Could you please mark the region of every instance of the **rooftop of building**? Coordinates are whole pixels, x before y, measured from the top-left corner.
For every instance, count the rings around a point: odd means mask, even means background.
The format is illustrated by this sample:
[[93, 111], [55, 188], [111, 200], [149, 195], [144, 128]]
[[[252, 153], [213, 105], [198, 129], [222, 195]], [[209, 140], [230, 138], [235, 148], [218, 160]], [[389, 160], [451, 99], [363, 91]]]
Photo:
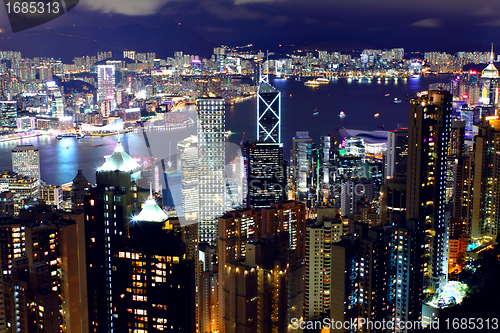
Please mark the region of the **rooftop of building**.
[[17, 145], [12, 151], [12, 152], [16, 152], [33, 151], [38, 151], [38, 150], [35, 146], [31, 145]]
[[119, 140], [113, 153], [103, 165], [97, 170], [98, 172], [107, 171], [113, 171], [130, 172], [135, 170], [139, 168], [139, 164], [133, 159], [124, 150]]

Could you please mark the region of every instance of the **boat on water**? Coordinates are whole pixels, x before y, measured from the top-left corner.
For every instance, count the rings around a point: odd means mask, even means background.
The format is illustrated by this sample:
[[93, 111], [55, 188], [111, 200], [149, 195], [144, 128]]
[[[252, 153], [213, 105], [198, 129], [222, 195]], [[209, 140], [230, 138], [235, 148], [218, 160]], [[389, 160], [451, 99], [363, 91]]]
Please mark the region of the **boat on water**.
[[378, 118], [380, 114], [379, 113], [375, 113], [377, 114], [374, 114], [374, 118]]
[[313, 115], [318, 115], [319, 111], [318, 113], [317, 108], [315, 108]]
[[91, 146], [93, 147], [101, 146], [104, 144], [102, 143], [98, 143], [100, 144], [95, 144]]
[[345, 111], [341, 111], [339, 115], [340, 118], [344, 118], [346, 116], [344, 112]]
[[329, 80], [326, 78], [320, 77], [316, 79], [317, 82], [321, 84], [325, 84], [329, 83]]
[[401, 99], [395, 98], [394, 99], [393, 103], [396, 104], [400, 104], [402, 102]]
[[390, 93], [386, 93], [388, 94], [385, 94], [385, 96], [390, 96]]
[[309, 86], [318, 86], [320, 83], [316, 80], [308, 80], [310, 81], [306, 81], [304, 84], [304, 85]]

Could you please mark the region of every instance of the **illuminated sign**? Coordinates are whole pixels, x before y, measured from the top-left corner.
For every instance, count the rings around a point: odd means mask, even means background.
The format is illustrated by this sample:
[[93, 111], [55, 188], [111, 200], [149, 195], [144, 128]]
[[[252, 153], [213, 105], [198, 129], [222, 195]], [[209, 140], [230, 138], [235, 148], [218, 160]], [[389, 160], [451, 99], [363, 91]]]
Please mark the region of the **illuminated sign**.
[[462, 96], [462, 100], [463, 98], [464, 100], [469, 98], [470, 97], [466, 94], [463, 94]]

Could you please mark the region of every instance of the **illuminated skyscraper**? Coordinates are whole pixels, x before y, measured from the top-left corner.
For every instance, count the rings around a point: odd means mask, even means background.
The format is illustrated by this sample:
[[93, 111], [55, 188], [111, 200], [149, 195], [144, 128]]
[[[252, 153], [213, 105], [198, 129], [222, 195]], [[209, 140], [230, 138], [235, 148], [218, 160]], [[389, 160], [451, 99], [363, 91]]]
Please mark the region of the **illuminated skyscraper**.
[[268, 142], [281, 143], [281, 92], [267, 83], [261, 83], [258, 90], [257, 115], [257, 141]]
[[111, 275], [112, 280], [113, 310], [114, 318], [111, 331], [118, 332], [148, 332], [171, 331], [194, 333], [196, 324], [195, 315], [195, 277], [194, 262], [187, 258], [186, 244], [183, 240], [184, 230], [170, 221], [166, 213], [159, 207], [154, 198], [150, 196], [143, 205], [142, 209], [138, 215], [134, 217], [129, 228], [129, 237], [123, 238], [121, 242], [116, 244], [112, 253], [111, 261], [113, 268]]
[[283, 145], [278, 143], [264, 142], [249, 142], [245, 142], [244, 155], [247, 166], [248, 193], [247, 206], [251, 208], [269, 207], [271, 202], [283, 201], [285, 193], [283, 150]]
[[471, 236], [478, 238], [486, 236], [495, 240], [498, 234], [500, 210], [500, 197], [498, 190], [500, 163], [498, 156], [498, 151], [500, 151], [500, 120], [498, 116], [489, 116], [479, 128], [479, 132], [475, 139], [474, 149], [475, 153], [474, 164], [474, 184], [472, 213]]
[[320, 319], [321, 316], [328, 313], [330, 309], [331, 299], [331, 291], [337, 282], [331, 280], [331, 267], [332, 263], [331, 248], [332, 244], [339, 241], [341, 236], [348, 232], [346, 227], [340, 219], [336, 217], [336, 209], [323, 207], [318, 209], [318, 216], [316, 221], [307, 225], [306, 232], [306, 250], [305, 267], [306, 271], [305, 280], [305, 311], [304, 316], [307, 320]]
[[410, 100], [409, 114], [407, 188], [406, 218], [418, 221], [426, 229], [426, 252], [427, 264], [425, 268], [425, 287], [432, 291], [438, 290], [447, 280], [448, 270], [448, 250], [449, 222], [450, 214], [447, 210], [446, 193], [446, 166], [451, 128], [452, 96], [449, 91], [441, 90], [432, 90], [427, 93], [422, 93], [417, 97]]
[[130, 223], [133, 216], [139, 212], [141, 203], [147, 191], [138, 190], [137, 181], [142, 176], [138, 165], [124, 150], [119, 141], [113, 153], [97, 171], [96, 176], [97, 186], [89, 190], [89, 194], [85, 198], [84, 206], [86, 218], [86, 229], [88, 261], [87, 266], [89, 292], [89, 311], [91, 327], [91, 331], [108, 333], [113, 332], [112, 323], [115, 318], [113, 301], [117, 299], [120, 295], [114, 295], [112, 287], [112, 258], [117, 252], [116, 245], [122, 241], [122, 237], [128, 236]]
[[302, 202], [307, 202], [310, 204], [315, 197], [315, 193], [311, 190], [315, 184], [314, 180], [315, 178], [315, 161], [314, 157], [315, 151], [315, 146], [313, 140], [309, 136], [309, 132], [297, 132], [296, 136], [293, 138], [292, 145], [290, 172], [290, 180], [293, 199]]
[[115, 65], [97, 65], [98, 77], [97, 102], [98, 102], [101, 110], [101, 112], [104, 116], [108, 116], [109, 112], [113, 111], [116, 105], [115, 96]]
[[498, 114], [499, 99], [500, 89], [499, 85], [500, 83], [500, 77], [498, 69], [495, 66], [493, 62], [493, 44], [492, 46], [490, 62], [486, 68], [482, 71], [481, 78], [482, 84], [480, 101], [482, 104], [489, 105], [493, 106], [495, 110], [495, 114]]
[[218, 217], [223, 215], [226, 210], [225, 152], [225, 116], [224, 99], [220, 98], [202, 98], [197, 100], [198, 116], [198, 148], [199, 210], [198, 214], [199, 228], [199, 238], [200, 242], [207, 242], [215, 244], [217, 239], [217, 221]]
[[39, 150], [32, 145], [17, 145], [12, 151], [12, 171], [24, 176], [27, 176], [33, 178], [40, 179], [40, 167]]

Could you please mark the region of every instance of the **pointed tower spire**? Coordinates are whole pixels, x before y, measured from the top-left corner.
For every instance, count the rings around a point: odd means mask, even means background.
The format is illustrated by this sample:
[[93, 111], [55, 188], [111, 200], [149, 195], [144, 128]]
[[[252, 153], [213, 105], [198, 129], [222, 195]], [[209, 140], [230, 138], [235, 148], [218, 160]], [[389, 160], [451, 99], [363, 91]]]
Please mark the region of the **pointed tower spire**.
[[152, 187], [152, 183], [150, 181], [150, 197], [148, 198], [153, 199]]
[[493, 45], [493, 42], [491, 45], [490, 63], [493, 63], [494, 61]]

